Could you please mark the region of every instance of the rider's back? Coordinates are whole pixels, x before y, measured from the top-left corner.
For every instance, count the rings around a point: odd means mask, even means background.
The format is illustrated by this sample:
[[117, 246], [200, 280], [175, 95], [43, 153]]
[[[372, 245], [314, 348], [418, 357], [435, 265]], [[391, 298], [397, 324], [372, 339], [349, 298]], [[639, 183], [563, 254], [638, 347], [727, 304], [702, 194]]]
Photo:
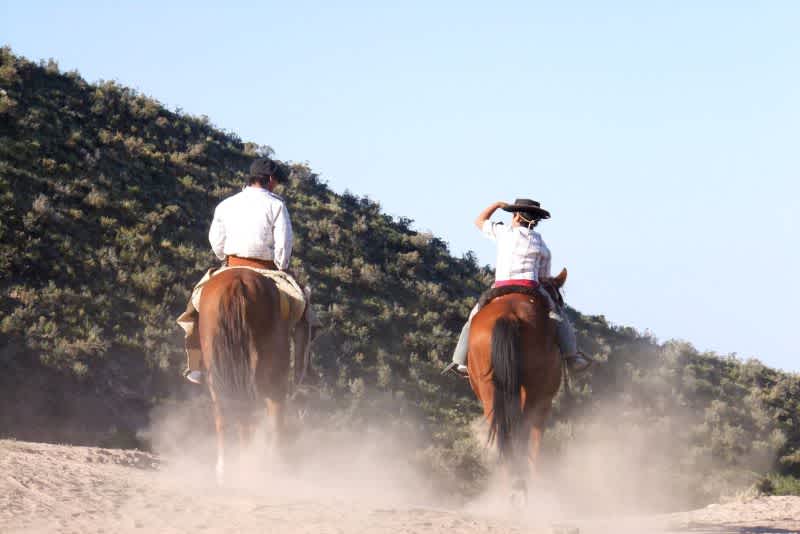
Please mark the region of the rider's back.
[[521, 279], [537, 281], [541, 278], [549, 276], [550, 272], [551, 253], [539, 233], [530, 228], [486, 221], [483, 226], [482, 231], [484, 235], [496, 241], [497, 245], [496, 274], [496, 280], [500, 281]]
[[242, 191], [222, 201], [216, 208], [209, 237], [215, 252], [221, 252], [220, 257], [233, 255], [250, 258], [273, 260], [275, 253], [276, 237], [282, 239], [291, 238], [291, 228], [284, 203], [278, 196], [264, 189], [248, 187]]

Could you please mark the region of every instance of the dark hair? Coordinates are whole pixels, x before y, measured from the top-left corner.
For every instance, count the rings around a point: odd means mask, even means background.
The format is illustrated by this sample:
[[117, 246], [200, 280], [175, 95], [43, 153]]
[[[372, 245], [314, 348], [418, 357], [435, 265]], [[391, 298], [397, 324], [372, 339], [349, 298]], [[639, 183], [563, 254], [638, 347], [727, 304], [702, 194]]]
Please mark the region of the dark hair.
[[247, 177], [248, 185], [253, 185], [257, 183], [263, 186], [267, 185], [272, 175], [251, 175]]
[[266, 185], [271, 177], [280, 182], [285, 182], [289, 174], [288, 168], [282, 164], [267, 157], [255, 159], [252, 163], [249, 170], [248, 183], [251, 185], [258, 182], [262, 185]]

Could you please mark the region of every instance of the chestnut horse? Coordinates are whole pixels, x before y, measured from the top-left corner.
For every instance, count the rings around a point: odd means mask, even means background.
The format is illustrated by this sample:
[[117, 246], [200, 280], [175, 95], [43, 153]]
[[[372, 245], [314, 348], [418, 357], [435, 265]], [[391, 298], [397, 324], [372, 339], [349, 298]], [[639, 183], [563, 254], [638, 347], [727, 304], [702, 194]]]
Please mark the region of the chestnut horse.
[[279, 290], [273, 281], [249, 269], [229, 269], [212, 277], [204, 287], [199, 306], [198, 326], [204, 367], [207, 371], [208, 385], [213, 405], [217, 442], [217, 480], [222, 483], [225, 470], [226, 444], [225, 433], [231, 423], [235, 424], [242, 449], [250, 441], [255, 423], [254, 411], [258, 404], [264, 401], [272, 439], [278, 444], [283, 430], [284, 410], [288, 392], [290, 364], [289, 323], [281, 319]]
[[[510, 293], [493, 299], [473, 317], [469, 338], [468, 369], [471, 387], [483, 405], [485, 416], [489, 423], [489, 443], [496, 441], [501, 461], [505, 466], [512, 483], [512, 497], [516, 498], [519, 491], [523, 499], [527, 494], [527, 478], [534, 474], [544, 428], [552, 406], [552, 401], [560, 388], [562, 369], [562, 359], [556, 341], [556, 325], [548, 316], [549, 310], [545, 299], [537, 295], [518, 293]], [[566, 270], [547, 282], [557, 291], [566, 280]]]

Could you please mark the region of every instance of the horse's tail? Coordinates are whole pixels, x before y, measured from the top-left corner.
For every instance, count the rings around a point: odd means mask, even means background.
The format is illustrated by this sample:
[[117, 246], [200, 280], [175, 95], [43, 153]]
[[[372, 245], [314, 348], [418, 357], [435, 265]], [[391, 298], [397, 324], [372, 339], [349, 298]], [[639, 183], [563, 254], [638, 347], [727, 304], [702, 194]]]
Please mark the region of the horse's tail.
[[219, 302], [218, 327], [212, 346], [213, 352], [209, 371], [211, 384], [224, 410], [231, 411], [239, 415], [245, 414], [258, 396], [250, 361], [250, 356], [254, 343], [251, 330], [247, 322], [247, 301], [246, 286], [242, 280], [236, 278], [228, 291], [224, 292]]
[[521, 342], [520, 323], [515, 317], [499, 317], [495, 323], [492, 331], [491, 352], [491, 359], [494, 390], [492, 412], [490, 421], [489, 438], [490, 443], [496, 439], [501, 458], [508, 458], [513, 456], [513, 441], [523, 436], [517, 436], [522, 419], [520, 375], [521, 377], [521, 360], [520, 356]]

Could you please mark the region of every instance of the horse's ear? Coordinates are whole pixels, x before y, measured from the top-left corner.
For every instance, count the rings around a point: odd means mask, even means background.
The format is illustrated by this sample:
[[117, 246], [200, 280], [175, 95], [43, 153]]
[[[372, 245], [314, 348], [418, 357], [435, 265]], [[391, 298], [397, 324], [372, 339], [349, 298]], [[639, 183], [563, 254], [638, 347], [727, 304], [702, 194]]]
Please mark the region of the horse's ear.
[[566, 268], [562, 268], [561, 272], [555, 277], [553, 278], [554, 284], [557, 288], [561, 288], [564, 284], [566, 282], [567, 276], [567, 270]]

